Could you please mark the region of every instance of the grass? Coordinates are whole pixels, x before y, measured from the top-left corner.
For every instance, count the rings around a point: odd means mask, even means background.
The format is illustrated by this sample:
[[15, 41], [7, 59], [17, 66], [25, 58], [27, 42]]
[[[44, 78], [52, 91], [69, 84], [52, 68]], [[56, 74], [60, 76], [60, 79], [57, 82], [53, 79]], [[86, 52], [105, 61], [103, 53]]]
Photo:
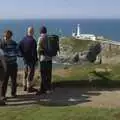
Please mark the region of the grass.
[[60, 119], [65, 120], [119, 120], [120, 118], [120, 109], [108, 109], [98, 108], [80, 107], [73, 106], [69, 107], [47, 107], [36, 105], [29, 107], [8, 108], [4, 108], [0, 109], [0, 120], [62, 120]]
[[77, 52], [80, 51], [78, 52], [82, 51], [87, 50], [91, 44], [95, 43], [95, 42], [88, 40], [84, 41], [86, 40], [80, 40], [72, 38], [64, 38], [66, 39], [62, 39], [60, 42], [62, 47], [63, 46], [70, 46], [71, 47], [73, 52]]
[[[71, 83], [71, 85], [75, 85], [79, 87], [81, 86], [86, 87], [92, 86], [111, 87], [119, 87], [120, 85], [120, 64], [113, 65], [107, 64], [87, 64], [85, 65], [78, 65], [68, 66], [68, 68], [66, 69], [63, 67], [62, 67], [58, 69], [57, 68], [53, 70], [53, 80], [52, 80], [54, 85], [58, 86], [62, 85], [64, 86], [68, 84], [68, 87]], [[39, 71], [37, 71], [35, 77], [35, 84], [38, 85], [40, 84], [40, 75]], [[18, 83], [20, 85], [22, 85], [22, 81], [21, 81], [23, 74], [24, 73], [18, 75], [19, 78]]]
[[[114, 65], [104, 64], [98, 65], [92, 64], [88, 64], [86, 65], [81, 65], [71, 66], [71, 67], [67, 69], [63, 69], [53, 72], [54, 75], [53, 80], [54, 84], [58, 86], [62, 85], [63, 86], [67, 85], [70, 86], [70, 84], [73, 85], [80, 87], [80, 86], [83, 87], [89, 87], [93, 86], [100, 87], [119, 87], [120, 85], [120, 73], [119, 68], [120, 70], [120, 64]], [[68, 74], [65, 74], [66, 73]]]

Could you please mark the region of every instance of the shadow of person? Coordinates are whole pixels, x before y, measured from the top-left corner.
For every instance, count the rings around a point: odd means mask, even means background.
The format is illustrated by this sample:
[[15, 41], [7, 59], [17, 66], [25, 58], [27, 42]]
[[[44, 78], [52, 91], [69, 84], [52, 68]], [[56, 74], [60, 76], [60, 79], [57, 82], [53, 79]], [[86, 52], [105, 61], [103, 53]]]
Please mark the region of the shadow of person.
[[83, 103], [90, 102], [91, 100], [90, 101], [91, 96], [96, 96], [101, 94], [98, 92], [89, 91], [88, 89], [84, 89], [71, 87], [72, 88], [67, 88], [61, 87], [63, 88], [56, 88], [54, 92], [50, 94], [43, 94], [39, 96], [37, 96], [34, 94], [28, 94], [22, 95], [18, 95], [18, 97], [13, 99], [14, 98], [9, 98], [7, 101], [8, 106], [14, 106], [31, 105], [36, 104], [46, 106], [57, 106], [55, 107], [62, 106], [66, 106], [77, 105]]

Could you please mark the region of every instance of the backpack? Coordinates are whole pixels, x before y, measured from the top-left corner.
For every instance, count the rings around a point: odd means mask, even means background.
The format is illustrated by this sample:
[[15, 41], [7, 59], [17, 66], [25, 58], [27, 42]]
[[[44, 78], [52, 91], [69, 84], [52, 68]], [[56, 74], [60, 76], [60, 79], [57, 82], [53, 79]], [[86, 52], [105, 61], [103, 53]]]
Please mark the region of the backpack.
[[45, 42], [45, 46], [44, 51], [47, 56], [51, 57], [56, 56], [58, 51], [59, 51], [59, 36], [55, 35], [47, 35]]

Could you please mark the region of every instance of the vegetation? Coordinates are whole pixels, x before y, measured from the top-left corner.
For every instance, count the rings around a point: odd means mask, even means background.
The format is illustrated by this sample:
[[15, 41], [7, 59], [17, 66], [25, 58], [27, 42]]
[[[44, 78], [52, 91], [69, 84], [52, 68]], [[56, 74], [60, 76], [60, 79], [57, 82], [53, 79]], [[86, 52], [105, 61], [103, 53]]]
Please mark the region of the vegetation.
[[56, 70], [54, 73], [54, 83], [57, 85], [63, 84], [63, 85], [67, 84], [76, 85], [83, 87], [88, 87], [92, 86], [101, 87], [119, 87], [120, 85], [120, 73], [119, 68], [120, 70], [120, 64], [115, 65], [103, 64], [99, 65], [95, 64], [85, 64], [87, 65], [83, 65], [79, 66], [81, 65], [72, 66], [67, 69]]
[[120, 109], [113, 109], [107, 108], [109, 109], [98, 108], [94, 108], [78, 107], [74, 106], [68, 107], [44, 107], [39, 105], [35, 105], [31, 107], [11, 108], [1, 108], [0, 111], [0, 120], [62, 120], [60, 119], [65, 120], [119, 120], [120, 118]]
[[[97, 43], [99, 41], [95, 42], [97, 41], [83, 40], [81, 40], [73, 38], [65, 38], [60, 41], [60, 45], [61, 45], [63, 49], [60, 50], [65, 51], [66, 51], [67, 54], [70, 54], [71, 52], [75, 53], [73, 52], [80, 52], [85, 51], [89, 49], [89, 45], [90, 46]], [[101, 45], [103, 45], [102, 48], [102, 55], [106, 57], [113, 57], [117, 55], [119, 55], [120, 51], [120, 47], [116, 45], [111, 45], [107, 43], [103, 44]], [[70, 52], [67, 52], [68, 51]]]
[[66, 46], [72, 47], [70, 48], [74, 51], [72, 52], [78, 52], [87, 50], [91, 44], [94, 44], [95, 42], [88, 40], [80, 40], [73, 38], [65, 38], [60, 41], [61, 46], [65, 47]]

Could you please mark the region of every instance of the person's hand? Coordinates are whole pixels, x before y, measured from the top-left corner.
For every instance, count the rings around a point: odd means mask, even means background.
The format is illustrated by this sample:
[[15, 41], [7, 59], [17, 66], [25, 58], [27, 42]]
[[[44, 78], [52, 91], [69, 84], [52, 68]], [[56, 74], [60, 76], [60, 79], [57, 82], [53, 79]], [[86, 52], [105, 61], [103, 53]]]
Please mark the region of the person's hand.
[[35, 66], [38, 66], [39, 65], [39, 61], [36, 61]]
[[60, 51], [58, 51], [57, 54], [58, 57], [60, 55]]
[[5, 65], [4, 67], [4, 71], [6, 74], [7, 70], [7, 67]]

